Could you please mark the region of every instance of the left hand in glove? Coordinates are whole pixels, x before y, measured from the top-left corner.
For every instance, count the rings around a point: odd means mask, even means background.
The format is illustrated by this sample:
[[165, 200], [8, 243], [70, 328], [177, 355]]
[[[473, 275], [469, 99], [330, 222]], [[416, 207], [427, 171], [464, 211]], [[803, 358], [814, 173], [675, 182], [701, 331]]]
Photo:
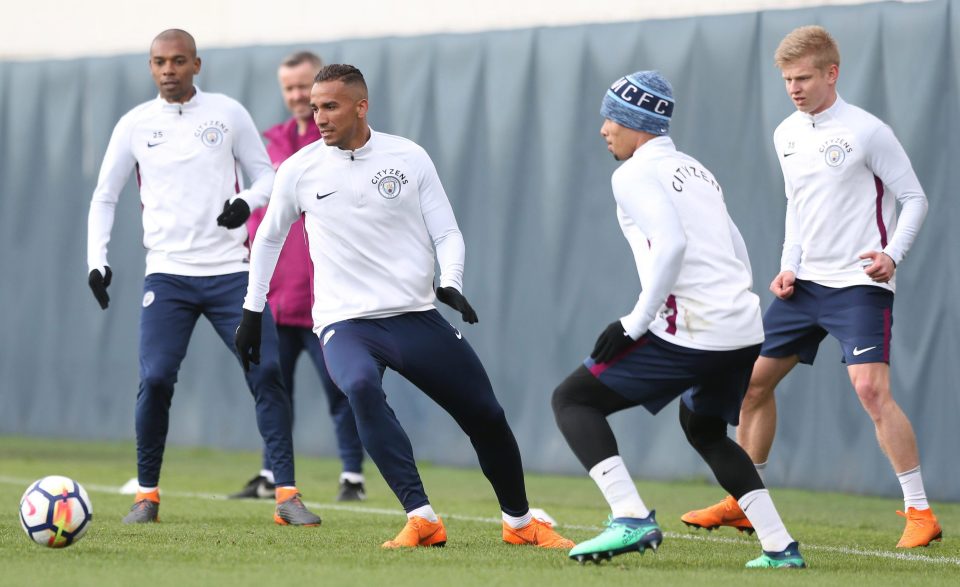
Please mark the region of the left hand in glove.
[[225, 201], [224, 207], [222, 212], [216, 219], [218, 225], [223, 226], [228, 229], [234, 229], [242, 226], [249, 217], [251, 212], [248, 204], [241, 198], [235, 198], [232, 204], [229, 200]]
[[597, 363], [607, 363], [632, 345], [636, 342], [624, 329], [621, 322], [617, 320], [606, 327], [604, 331], [597, 340], [595, 347], [590, 356]]
[[235, 338], [235, 346], [242, 363], [245, 372], [249, 371], [251, 363], [256, 364], [260, 363], [261, 332], [262, 312], [256, 312], [248, 310], [244, 308], [242, 312], [242, 320], [236, 331]]
[[436, 292], [437, 298], [442, 302], [460, 312], [463, 320], [469, 324], [473, 324], [478, 322], [477, 314], [461, 292], [452, 287], [437, 287]]

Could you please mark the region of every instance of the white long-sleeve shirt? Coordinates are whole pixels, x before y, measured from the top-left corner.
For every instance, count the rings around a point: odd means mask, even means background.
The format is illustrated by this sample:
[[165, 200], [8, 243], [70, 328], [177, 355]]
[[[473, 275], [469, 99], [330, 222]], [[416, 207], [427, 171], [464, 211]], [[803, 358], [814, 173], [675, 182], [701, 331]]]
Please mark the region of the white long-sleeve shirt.
[[270, 280], [290, 225], [304, 213], [315, 284], [313, 314], [315, 332], [332, 323], [353, 318], [380, 318], [434, 308], [434, 267], [437, 260], [441, 270], [440, 286], [461, 290], [465, 249], [462, 235], [431, 159], [419, 145], [400, 137], [373, 131], [366, 145], [353, 151], [326, 146], [322, 140], [302, 148], [279, 167], [268, 210], [253, 242], [249, 287], [243, 308], [262, 312]]
[[620, 225], [634, 255], [642, 287], [638, 300], [632, 312], [620, 319], [626, 332], [636, 339], [648, 331], [674, 344], [702, 350], [732, 350], [763, 342], [762, 318], [758, 297], [751, 291], [752, 275], [746, 248], [741, 235], [727, 212], [721, 187], [710, 172], [695, 159], [677, 150], [671, 139], [665, 136], [649, 140], [613, 173], [612, 183]]
[[[865, 273], [859, 255], [869, 251], [883, 251], [899, 265], [909, 250], [921, 227], [927, 212], [927, 199], [904, 150], [889, 127], [873, 115], [838, 98], [829, 109], [815, 115], [795, 112], [781, 123], [774, 132], [774, 143], [783, 174], [786, 196], [788, 200], [781, 271], [792, 270], [799, 279], [810, 280], [828, 287], [871, 285], [894, 291], [896, 282], [875, 283]], [[903, 208], [898, 221], [896, 212], [897, 200]]]
[[[113, 132], [101, 167], [98, 184], [93, 194], [88, 219], [87, 270], [102, 269], [107, 263], [107, 249], [114, 220], [115, 207], [122, 189], [135, 168], [139, 182], [146, 253], [146, 274], [159, 273], [192, 276], [211, 276], [246, 271], [248, 267], [247, 231], [243, 226], [230, 230], [216, 224], [216, 218], [222, 213], [225, 201], [243, 198], [252, 210], [267, 203], [274, 177], [272, 165], [250, 115], [238, 102], [221, 94], [197, 91], [186, 104], [170, 103], [159, 97], [134, 108], [120, 119]], [[242, 190], [238, 162], [252, 183], [249, 188]]]

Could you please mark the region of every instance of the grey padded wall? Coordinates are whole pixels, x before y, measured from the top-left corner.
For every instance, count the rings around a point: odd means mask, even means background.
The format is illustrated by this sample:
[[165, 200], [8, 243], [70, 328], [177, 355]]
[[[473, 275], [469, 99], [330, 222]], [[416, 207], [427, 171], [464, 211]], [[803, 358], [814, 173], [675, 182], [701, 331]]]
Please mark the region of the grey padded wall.
[[[613, 79], [638, 69], [659, 68], [672, 81], [678, 101], [671, 133], [678, 146], [706, 163], [722, 183], [731, 214], [744, 233], [764, 307], [772, 298], [765, 288], [778, 269], [785, 201], [770, 133], [793, 110], [771, 56], [781, 37], [796, 26], [818, 22], [832, 31], [842, 47], [840, 95], [885, 119], [901, 139], [930, 198], [930, 214], [914, 249], [899, 269], [894, 335], [892, 381], [896, 397], [912, 420], [918, 436], [928, 493], [936, 499], [960, 499], [960, 470], [954, 464], [958, 433], [958, 314], [951, 302], [960, 284], [953, 266], [960, 242], [952, 166], [958, 158], [957, 44], [960, 40], [958, 4], [947, 0], [920, 4], [879, 4], [672, 20], [399, 39], [356, 40], [315, 45], [326, 60], [353, 63], [363, 70], [370, 86], [371, 120], [375, 129], [410, 137], [431, 152], [468, 243], [465, 292], [479, 313], [480, 324], [462, 328], [484, 361], [531, 470], [576, 473], [581, 471], [554, 424], [548, 401], [552, 390], [587, 355], [603, 326], [631, 309], [640, 288], [631, 255], [617, 225], [608, 179], [615, 168], [599, 135], [599, 100]], [[86, 287], [85, 245], [88, 202], [111, 130], [122, 113], [155, 95], [144, 54], [66, 61], [0, 62], [0, 434], [131, 439], [136, 391], [138, 322], [144, 264], [137, 194], [132, 177], [118, 208], [109, 257], [115, 273], [110, 310], [101, 312]], [[852, 391], [835, 342], [827, 341], [814, 367], [798, 367], [778, 390], [780, 425], [767, 476], [772, 484], [894, 495], [899, 487], [874, 438], [873, 427]], [[234, 358], [202, 320], [180, 374], [171, 420], [171, 443], [253, 449], [259, 446], [252, 405]], [[295, 47], [205, 48], [199, 38], [203, 69], [198, 85], [236, 97], [247, 106], [261, 129], [286, 118], [274, 75], [280, 59]], [[613, 416], [623, 454], [637, 478], [709, 478], [709, 472], [682, 438], [673, 404], [656, 419], [639, 410]], [[418, 459], [475, 467], [473, 449], [449, 417], [393, 373], [386, 381], [390, 401], [412, 439]], [[336, 454], [319, 379], [305, 359], [297, 374], [297, 450], [302, 454]]]

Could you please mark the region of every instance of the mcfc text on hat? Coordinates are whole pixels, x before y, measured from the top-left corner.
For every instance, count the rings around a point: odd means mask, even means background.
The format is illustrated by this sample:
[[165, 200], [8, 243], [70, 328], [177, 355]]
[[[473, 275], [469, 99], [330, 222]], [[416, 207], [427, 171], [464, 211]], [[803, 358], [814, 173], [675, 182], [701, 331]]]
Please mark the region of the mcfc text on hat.
[[610, 90], [619, 98], [625, 102], [657, 115], [668, 118], [672, 116], [673, 105], [672, 101], [656, 95], [632, 83], [626, 76], [618, 80], [611, 86]]

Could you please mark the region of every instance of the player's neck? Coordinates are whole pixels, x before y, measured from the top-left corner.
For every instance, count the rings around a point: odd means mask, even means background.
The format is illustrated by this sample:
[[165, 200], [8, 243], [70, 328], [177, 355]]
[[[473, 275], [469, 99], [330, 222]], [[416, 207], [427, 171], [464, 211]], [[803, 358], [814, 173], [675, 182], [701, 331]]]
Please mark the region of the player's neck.
[[357, 133], [355, 138], [348, 143], [350, 144], [340, 147], [344, 150], [349, 151], [354, 151], [364, 146], [370, 139], [372, 134], [368, 125], [364, 124], [362, 128]]
[[196, 87], [191, 85], [189, 91], [178, 99], [166, 99], [167, 102], [173, 104], [184, 104], [188, 102], [193, 98], [196, 93]]
[[299, 136], [304, 136], [308, 132], [310, 125], [315, 124], [312, 117], [308, 119], [302, 119], [298, 118], [296, 119], [297, 127], [297, 132]]

